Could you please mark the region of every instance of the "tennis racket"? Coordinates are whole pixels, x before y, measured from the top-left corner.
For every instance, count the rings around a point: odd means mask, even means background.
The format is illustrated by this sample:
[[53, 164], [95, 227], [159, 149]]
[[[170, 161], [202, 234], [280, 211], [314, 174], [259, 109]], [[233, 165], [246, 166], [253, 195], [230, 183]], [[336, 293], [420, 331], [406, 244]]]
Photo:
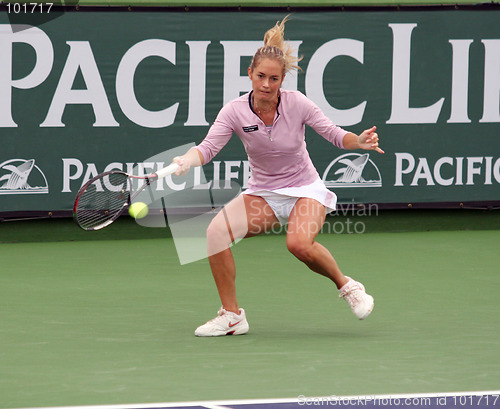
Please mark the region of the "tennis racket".
[[[174, 173], [178, 168], [177, 163], [173, 163], [168, 166], [159, 170], [155, 173], [144, 176], [136, 176], [117, 170], [102, 173], [89, 180], [79, 191], [76, 197], [73, 208], [73, 217], [78, 226], [87, 231], [99, 230], [108, 226], [116, 220], [142, 191], [156, 181]], [[133, 180], [143, 180], [142, 185], [135, 191], [132, 190]]]

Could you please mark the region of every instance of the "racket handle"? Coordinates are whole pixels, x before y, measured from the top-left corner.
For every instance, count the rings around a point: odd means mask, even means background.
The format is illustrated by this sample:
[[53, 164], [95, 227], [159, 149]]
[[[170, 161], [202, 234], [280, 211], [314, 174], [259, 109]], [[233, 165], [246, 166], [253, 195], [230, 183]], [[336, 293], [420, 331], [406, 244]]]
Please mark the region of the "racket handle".
[[172, 163], [166, 167], [161, 169], [156, 172], [157, 177], [160, 179], [172, 174], [178, 169], [179, 165], [176, 163]]

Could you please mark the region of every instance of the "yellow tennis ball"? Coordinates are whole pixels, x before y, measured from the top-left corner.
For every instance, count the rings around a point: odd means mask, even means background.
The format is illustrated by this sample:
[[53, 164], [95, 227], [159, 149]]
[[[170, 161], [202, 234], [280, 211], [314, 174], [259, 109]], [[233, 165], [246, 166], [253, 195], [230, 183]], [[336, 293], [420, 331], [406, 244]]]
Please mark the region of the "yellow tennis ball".
[[148, 205], [142, 202], [135, 202], [129, 206], [129, 212], [130, 216], [136, 219], [140, 219], [146, 217], [149, 211]]

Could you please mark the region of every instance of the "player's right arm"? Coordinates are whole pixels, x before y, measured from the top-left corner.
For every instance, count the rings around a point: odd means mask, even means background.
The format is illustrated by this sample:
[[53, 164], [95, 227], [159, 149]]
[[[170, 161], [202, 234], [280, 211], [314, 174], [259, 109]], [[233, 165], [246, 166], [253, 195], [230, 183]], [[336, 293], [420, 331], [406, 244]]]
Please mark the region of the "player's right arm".
[[173, 162], [177, 163], [179, 167], [175, 174], [179, 176], [187, 173], [191, 167], [201, 166], [211, 161], [217, 154], [228, 142], [232, 136], [234, 127], [231, 122], [230, 116], [231, 108], [229, 104], [222, 108], [213, 124], [210, 128], [204, 140], [198, 145], [190, 149], [187, 153], [182, 156], [173, 158]]

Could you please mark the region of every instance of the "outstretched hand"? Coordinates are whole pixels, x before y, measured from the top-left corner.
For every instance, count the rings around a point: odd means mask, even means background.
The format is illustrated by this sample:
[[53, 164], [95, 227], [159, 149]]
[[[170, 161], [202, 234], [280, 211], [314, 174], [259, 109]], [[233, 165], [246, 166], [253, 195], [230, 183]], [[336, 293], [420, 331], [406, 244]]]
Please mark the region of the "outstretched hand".
[[379, 147], [379, 140], [378, 135], [376, 132], [376, 126], [375, 126], [362, 132], [358, 138], [358, 142], [361, 149], [368, 150], [374, 150], [382, 154], [386, 153]]

